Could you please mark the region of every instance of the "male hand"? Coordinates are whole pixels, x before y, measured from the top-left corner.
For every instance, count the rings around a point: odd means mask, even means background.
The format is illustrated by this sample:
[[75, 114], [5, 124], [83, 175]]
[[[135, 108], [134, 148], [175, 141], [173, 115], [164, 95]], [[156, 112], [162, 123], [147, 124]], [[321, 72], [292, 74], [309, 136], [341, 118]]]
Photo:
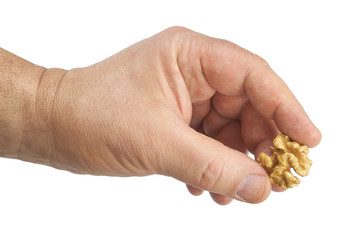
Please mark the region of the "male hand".
[[297, 141], [312, 147], [319, 143], [321, 134], [309, 119], [301, 106], [283, 81], [278, 77], [264, 60], [230, 42], [205, 36], [183, 28], [173, 27], [138, 43], [101, 62], [89, 67], [67, 71], [60, 69], [50, 69], [45, 71], [37, 84], [35, 99], [26, 111], [28, 119], [24, 127], [17, 158], [42, 163], [77, 173], [118, 176], [141, 176], [153, 174], [161, 174], [173, 177], [187, 184], [190, 192], [195, 195], [201, 194], [203, 190], [209, 191], [214, 200], [220, 204], [227, 204], [233, 199], [254, 203], [260, 202], [266, 199], [272, 189], [268, 175], [259, 164], [247, 156], [247, 149], [257, 157], [260, 152], [269, 150], [272, 140], [279, 132], [284, 132]]

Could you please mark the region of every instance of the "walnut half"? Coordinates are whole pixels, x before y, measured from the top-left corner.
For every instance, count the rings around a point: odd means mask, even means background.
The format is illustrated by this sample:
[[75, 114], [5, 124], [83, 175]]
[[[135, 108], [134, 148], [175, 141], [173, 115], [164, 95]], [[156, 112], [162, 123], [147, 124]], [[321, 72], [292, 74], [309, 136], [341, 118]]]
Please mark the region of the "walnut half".
[[258, 158], [259, 163], [263, 166], [269, 175], [272, 183], [277, 185], [284, 189], [291, 188], [298, 185], [300, 182], [299, 178], [298, 178], [291, 173], [290, 169], [293, 168], [295, 172], [299, 175], [303, 177], [308, 175], [310, 167], [312, 164], [312, 162], [307, 156], [309, 152], [308, 147], [291, 140], [286, 134], [280, 134], [274, 139], [273, 143], [275, 147], [271, 147], [272, 151], [272, 157], [262, 152]]

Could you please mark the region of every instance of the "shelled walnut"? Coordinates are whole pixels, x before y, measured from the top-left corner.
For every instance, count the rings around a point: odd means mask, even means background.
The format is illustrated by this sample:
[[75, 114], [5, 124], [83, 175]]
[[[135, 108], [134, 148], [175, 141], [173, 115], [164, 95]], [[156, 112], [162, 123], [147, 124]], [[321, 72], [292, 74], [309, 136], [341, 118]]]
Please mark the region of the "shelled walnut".
[[258, 158], [259, 163], [263, 166], [270, 176], [271, 182], [279, 186], [284, 189], [291, 188], [298, 185], [300, 182], [299, 178], [298, 178], [291, 173], [290, 169], [293, 168], [295, 172], [299, 175], [303, 177], [308, 175], [310, 167], [312, 164], [312, 162], [307, 156], [309, 152], [308, 147], [291, 140], [286, 134], [280, 134], [274, 139], [273, 143], [275, 147], [271, 147], [272, 151], [272, 157], [262, 152]]

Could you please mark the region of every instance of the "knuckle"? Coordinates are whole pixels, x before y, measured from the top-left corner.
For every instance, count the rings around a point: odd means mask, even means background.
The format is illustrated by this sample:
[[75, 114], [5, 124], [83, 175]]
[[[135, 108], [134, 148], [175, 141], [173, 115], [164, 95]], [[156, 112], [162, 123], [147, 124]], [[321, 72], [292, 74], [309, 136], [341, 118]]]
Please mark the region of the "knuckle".
[[182, 32], [180, 33], [187, 32], [191, 32], [191, 30], [185, 27], [181, 26], [174, 26], [167, 28], [165, 31], [173, 33], [178, 33]]
[[258, 55], [254, 54], [253, 55], [255, 59], [259, 64], [265, 68], [268, 68], [269, 70], [270, 66], [269, 63], [263, 58]]
[[200, 184], [198, 184], [200, 188], [205, 190], [210, 191], [214, 188], [222, 177], [223, 167], [224, 169], [224, 164], [220, 163], [218, 160], [214, 159], [208, 163], [200, 178], [199, 183]]
[[177, 42], [181, 40], [187, 36], [193, 34], [191, 33], [195, 33], [193, 31], [187, 28], [180, 26], [174, 26], [166, 29], [162, 32], [162, 35], [171, 40]]
[[160, 33], [155, 36], [156, 39], [158, 39], [159, 45], [158, 45], [161, 50], [163, 56], [170, 57], [170, 52], [172, 52], [176, 53], [179, 51], [180, 47], [184, 48], [189, 44], [189, 40], [194, 32], [184, 27], [178, 26], [174, 26], [166, 29]]

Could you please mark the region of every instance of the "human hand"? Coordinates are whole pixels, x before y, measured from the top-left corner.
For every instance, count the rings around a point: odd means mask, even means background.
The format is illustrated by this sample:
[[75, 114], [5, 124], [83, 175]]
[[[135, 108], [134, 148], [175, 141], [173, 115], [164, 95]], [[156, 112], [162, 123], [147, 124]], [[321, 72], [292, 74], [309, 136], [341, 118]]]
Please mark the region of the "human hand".
[[271, 191], [270, 180], [263, 168], [246, 155], [247, 149], [256, 156], [261, 152], [268, 150], [272, 140], [279, 132], [284, 132], [297, 141], [312, 147], [319, 143], [321, 134], [309, 119], [301, 106], [281, 79], [275, 74], [264, 60], [228, 41], [211, 38], [183, 28], [173, 27], [142, 41], [97, 64], [84, 68], [67, 71], [60, 69], [52, 69], [46, 70], [38, 83], [37, 94], [32, 106], [28, 108], [30, 118], [24, 128], [24, 135], [18, 154], [18, 158], [34, 162], [42, 163], [77, 173], [118, 176], [141, 176], [155, 174], [171, 176], [187, 184], [191, 194], [198, 195], [204, 190], [209, 191], [214, 200], [220, 204], [228, 204], [233, 198], [253, 203], [264, 201]]

